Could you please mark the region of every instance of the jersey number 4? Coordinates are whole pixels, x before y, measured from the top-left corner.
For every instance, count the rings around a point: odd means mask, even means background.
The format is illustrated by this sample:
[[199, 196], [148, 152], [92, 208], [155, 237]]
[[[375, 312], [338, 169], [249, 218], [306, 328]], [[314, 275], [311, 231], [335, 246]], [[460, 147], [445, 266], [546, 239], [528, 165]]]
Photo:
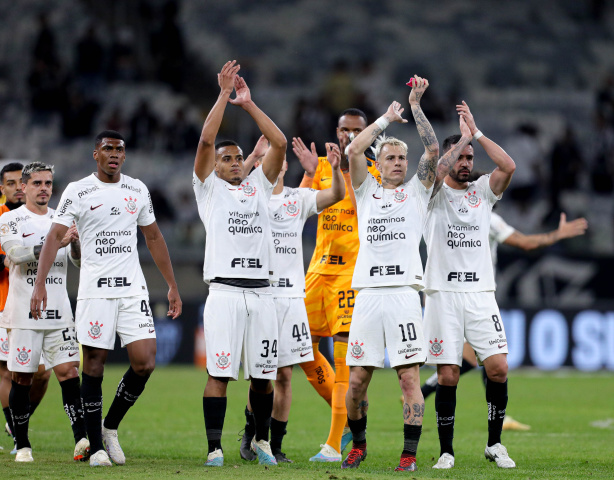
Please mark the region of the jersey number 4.
[[293, 326], [293, 330], [292, 334], [293, 338], [295, 338], [297, 342], [301, 342], [302, 340], [302, 336], [305, 337], [305, 340], [309, 340], [309, 332], [304, 322], [302, 325], [301, 331], [299, 334], [299, 328], [296, 324]]
[[268, 340], [263, 340], [262, 342], [264, 350], [264, 354], [263, 352], [260, 356], [265, 358], [269, 356], [269, 349], [273, 356], [273, 357], [277, 358], [277, 340], [274, 340], [271, 346], [270, 345], [270, 341]]

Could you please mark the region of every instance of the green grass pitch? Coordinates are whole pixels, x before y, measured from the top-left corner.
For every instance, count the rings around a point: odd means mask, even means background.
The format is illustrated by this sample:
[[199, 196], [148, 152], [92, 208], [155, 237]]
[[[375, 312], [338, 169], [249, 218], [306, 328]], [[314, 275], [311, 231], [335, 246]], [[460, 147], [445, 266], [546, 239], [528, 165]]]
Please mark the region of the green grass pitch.
[[[426, 401], [426, 417], [418, 454], [418, 471], [410, 474], [393, 471], [398, 462], [402, 445], [402, 412], [399, 389], [394, 372], [388, 370], [376, 372], [369, 390], [368, 440], [368, 457], [358, 470], [341, 470], [339, 464], [313, 464], [307, 459], [318, 452], [328, 433], [330, 410], [311, 387], [300, 369], [294, 369], [294, 399], [283, 450], [296, 462], [269, 469], [242, 461], [239, 457], [237, 435], [244, 422], [243, 412], [248, 386], [246, 381], [232, 382], [229, 387], [229, 400], [223, 439], [225, 466], [221, 468], [205, 468], [206, 444], [201, 400], [206, 373], [191, 367], [164, 367], [154, 373], [143, 395], [121, 424], [119, 437], [127, 458], [126, 466], [92, 469], [85, 463], [72, 462], [73, 442], [69, 424], [62, 408], [60, 390], [56, 379], [52, 378], [47, 396], [31, 420], [30, 434], [35, 462], [31, 464], [16, 464], [9, 452], [12, 443], [7, 436], [1, 436], [0, 470], [4, 479], [66, 479], [92, 477], [127, 479], [154, 478], [213, 478], [344, 479], [373, 479], [406, 476], [410, 478], [483, 479], [614, 479], [614, 380], [611, 373], [586, 374], [573, 371], [542, 373], [531, 371], [515, 371], [510, 374], [510, 400], [507, 413], [532, 426], [531, 432], [504, 432], [503, 441], [519, 468], [502, 471], [483, 457], [487, 426], [484, 393], [479, 374], [474, 371], [462, 377], [458, 392], [455, 449], [456, 466], [450, 472], [431, 469], [439, 454], [433, 396]], [[108, 366], [104, 380], [105, 410], [109, 406], [117, 384], [126, 367]], [[423, 368], [423, 380], [433, 371]]]

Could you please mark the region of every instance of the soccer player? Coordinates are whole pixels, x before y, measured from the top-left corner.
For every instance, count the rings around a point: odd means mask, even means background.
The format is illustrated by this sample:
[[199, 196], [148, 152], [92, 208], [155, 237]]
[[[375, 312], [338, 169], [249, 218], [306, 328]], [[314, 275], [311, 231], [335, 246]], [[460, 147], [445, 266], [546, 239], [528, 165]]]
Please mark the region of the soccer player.
[[[21, 177], [23, 165], [17, 162], [12, 162], [4, 166], [0, 172], [0, 187], [6, 202], [0, 206], [0, 215], [20, 207], [24, 204], [24, 194], [22, 188]], [[9, 406], [9, 398], [12, 382], [12, 376], [7, 367], [9, 348], [8, 335], [6, 329], [0, 327], [0, 400], [6, 420], [5, 431], [13, 438], [15, 447], [15, 441], [13, 433], [13, 424]], [[30, 392], [30, 416], [33, 414], [46, 392], [51, 371], [46, 369], [42, 355], [38, 372], [34, 374], [33, 380]], [[0, 321], [4, 308], [9, 288], [9, 271], [4, 262], [6, 257], [5, 253], [0, 249]], [[16, 454], [16, 448], [12, 449], [11, 454]]]
[[[506, 223], [500, 215], [492, 211], [490, 224], [489, 239], [493, 268], [496, 273], [498, 244], [501, 243], [527, 251], [552, 245], [563, 239], [572, 238], [584, 234], [588, 226], [586, 219], [582, 218], [567, 222], [565, 213], [561, 213], [559, 225], [557, 229], [547, 233], [525, 235]], [[477, 367], [477, 360], [474, 352], [466, 342], [463, 348], [463, 357], [459, 372], [461, 376]], [[503, 424], [503, 430], [515, 430], [524, 431], [529, 430], [530, 426], [521, 423], [506, 414]], [[421, 387], [422, 392], [425, 399], [436, 390], [437, 380], [437, 373], [434, 373]]]
[[[345, 194], [345, 184], [339, 166], [341, 156], [338, 145], [331, 143], [326, 143], [327, 159], [331, 166], [332, 174], [332, 187], [320, 191], [304, 188], [291, 188], [284, 186], [284, 177], [287, 170], [287, 161], [285, 161], [268, 204], [269, 219], [271, 224], [273, 246], [272, 263], [274, 272], [280, 272], [281, 277], [274, 281], [272, 288], [279, 330], [278, 365], [271, 421], [271, 450], [278, 463], [292, 463], [281, 450], [283, 438], [286, 432], [292, 396], [291, 383], [293, 365], [313, 360], [313, 350], [309, 332], [309, 325], [304, 301], [305, 293], [305, 276], [303, 263], [302, 232], [305, 222], [311, 215], [316, 214], [342, 200]], [[254, 460], [256, 455], [250, 449], [251, 440], [255, 432], [252, 412], [246, 407], [247, 420], [240, 450], [241, 457], [247, 460]], [[249, 161], [250, 155], [244, 165], [246, 173], [251, 167]]]
[[[72, 426], [75, 442], [74, 459], [79, 460], [89, 457], [89, 442], [86, 437], [79, 387], [78, 369], [79, 365], [79, 348], [75, 340], [74, 322], [66, 286], [67, 261], [69, 257], [77, 266], [80, 259], [80, 249], [77, 230], [73, 227], [66, 232], [50, 272], [49, 283], [50, 299], [39, 322], [30, 316], [29, 299], [32, 290], [42, 243], [51, 225], [54, 210], [47, 207], [52, 193], [53, 177], [53, 167], [38, 162], [24, 166], [21, 179], [26, 201], [25, 205], [4, 214], [0, 222], [0, 242], [10, 262], [10, 285], [2, 322], [9, 332], [9, 369], [12, 373], [12, 386], [10, 394], [10, 405], [17, 451], [15, 462], [33, 462], [31, 446], [28, 437], [29, 418], [31, 413], [30, 392], [34, 374], [38, 371], [40, 358], [43, 351], [60, 384], [64, 406]], [[70, 244], [70, 255], [66, 247]]]
[[[105, 130], [97, 135], [93, 154], [98, 170], [89, 176], [68, 185], [62, 196], [51, 227], [41, 251], [30, 307], [34, 319], [42, 319], [48, 302], [46, 287], [49, 272], [67, 231], [75, 222], [83, 250], [75, 321], [77, 338], [83, 349], [83, 369], [81, 390], [87, 434], [91, 445], [90, 466], [112, 466], [111, 460], [117, 464], [124, 464], [126, 460], [118, 440], [117, 432], [118, 426], [130, 407], [136, 402], [155, 366], [156, 342], [155, 329], [145, 280], [139, 261], [137, 247], [137, 225], [144, 235], [147, 247], [168, 286], [169, 316], [174, 319], [181, 315], [182, 306], [166, 244], [156, 222], [149, 192], [143, 182], [122, 174], [121, 169], [125, 160], [125, 139], [117, 131]], [[117, 392], [103, 422], [102, 417], [102, 385], [104, 369], [109, 350], [114, 348], [116, 333], [127, 350], [131, 365], [118, 384]]]
[[[226, 392], [229, 379], [238, 380], [239, 366], [242, 359], [245, 379], [250, 379], [249, 400], [254, 413], [255, 434], [251, 444], [261, 464], [277, 465], [268, 442], [270, 418], [273, 406], [273, 386], [271, 381], [276, 379], [278, 359], [278, 329], [269, 280], [277, 275], [272, 270], [270, 250], [273, 244], [268, 213], [268, 203], [284, 161], [287, 141], [274, 122], [253, 102], [248, 86], [238, 74], [240, 67], [234, 60], [226, 63], [218, 75], [220, 93], [203, 126], [194, 164], [193, 183], [199, 214], [207, 233], [203, 280], [210, 285], [204, 313], [204, 326], [208, 377], [203, 395], [203, 409], [208, 446], [207, 466], [223, 466], [223, 453], [221, 439], [227, 404]], [[262, 165], [244, 179], [243, 152], [233, 140], [214, 143], [228, 102], [245, 109], [271, 144], [262, 160]], [[229, 98], [235, 88], [236, 98]]]
[[487, 379], [486, 393], [488, 408], [488, 441], [484, 456], [502, 468], [512, 468], [516, 466], [501, 443], [501, 429], [507, 403], [507, 340], [494, 294], [495, 284], [488, 237], [492, 208], [509, 184], [515, 169], [515, 163], [498, 145], [479, 131], [468, 106], [464, 101], [456, 110], [466, 122], [475, 141], [479, 143], [497, 166], [490, 175], [484, 175], [474, 182], [468, 182], [473, 167], [474, 147], [456, 135], [446, 138], [443, 145], [444, 153], [453, 148], [462, 148], [461, 154], [451, 167], [438, 173], [443, 182], [430, 201], [424, 237], [427, 245], [428, 257], [425, 274], [425, 312], [424, 316], [425, 336], [428, 342], [428, 363], [437, 365], [438, 381], [435, 403], [440, 446], [440, 457], [434, 468], [448, 469], [454, 467], [453, 434], [457, 387], [465, 337], [486, 369]]
[[[357, 204], [360, 245], [352, 285], [358, 291], [351, 329], [347, 362], [350, 367], [350, 386], [346, 398], [348, 421], [353, 437], [353, 446], [341, 468], [357, 468], [367, 455], [366, 433], [367, 416], [361, 407], [375, 368], [383, 368], [386, 347], [388, 351], [391, 366], [396, 369], [404, 400], [404, 447], [396, 471], [415, 471], [417, 448], [421, 433], [424, 413], [424, 402], [419, 387], [419, 366], [426, 361], [426, 348], [423, 335], [421, 303], [418, 291], [422, 289], [423, 272], [419, 249], [439, 156], [439, 148], [433, 129], [420, 108], [420, 99], [428, 86], [427, 80], [414, 75], [414, 86], [408, 99], [425, 151], [418, 164], [417, 173], [405, 183], [407, 168], [407, 144], [393, 137], [380, 136], [375, 145], [376, 164], [381, 174], [381, 184], [367, 171], [364, 153], [374, 139], [392, 122], [407, 123], [401, 116], [403, 109], [398, 102], [393, 102], [385, 114], [361, 133], [349, 146], [350, 171]], [[469, 138], [469, 128], [461, 121], [461, 131]]]
[[[319, 215], [316, 245], [306, 276], [306, 296], [305, 300], [310, 327], [311, 341], [313, 345], [314, 360], [300, 364], [312, 386], [331, 407], [331, 425], [328, 439], [321, 446], [321, 451], [309, 460], [320, 462], [340, 462], [342, 453], [353, 437], [347, 425], [347, 413], [345, 405], [345, 397], [348, 387], [349, 369], [346, 363], [348, 337], [356, 293], [351, 287], [352, 277], [358, 251], [358, 229], [351, 185], [346, 149], [352, 139], [366, 128], [368, 124], [366, 115], [359, 109], [352, 108], [341, 112], [336, 132], [341, 154], [341, 168], [346, 185], [346, 194], [342, 201], [326, 209]], [[318, 158], [315, 145], [311, 143], [311, 149], [307, 148], [300, 138], [294, 138], [292, 143], [294, 152], [305, 169], [305, 175], [300, 186], [320, 190], [331, 187], [332, 182], [332, 170], [325, 157]], [[321, 337], [332, 337], [334, 345], [333, 351], [335, 371], [320, 352], [318, 347]], [[372, 162], [367, 161], [369, 172], [379, 180], [380, 175]], [[366, 398], [364, 408], [368, 407]]]

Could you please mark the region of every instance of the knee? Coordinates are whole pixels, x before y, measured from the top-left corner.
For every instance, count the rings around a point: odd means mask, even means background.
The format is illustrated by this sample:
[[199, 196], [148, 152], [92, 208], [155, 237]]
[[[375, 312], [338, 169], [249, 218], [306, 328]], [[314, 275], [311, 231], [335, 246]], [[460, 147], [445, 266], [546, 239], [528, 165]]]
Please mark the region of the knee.
[[353, 398], [362, 398], [363, 395], [366, 388], [366, 380], [358, 375], [354, 375], [350, 374], [349, 385], [348, 391]]
[[270, 380], [265, 379], [261, 379], [251, 378], [251, 388], [254, 392], [262, 394], [270, 393], [271, 388], [272, 386]]
[[132, 365], [132, 368], [135, 373], [140, 376], [146, 377], [150, 376], [153, 372], [155, 368], [155, 358], [153, 358], [148, 361], [139, 363], [135, 365]]
[[441, 369], [438, 373], [438, 384], [445, 386], [457, 386], [459, 379], [459, 375], [451, 369]]
[[16, 383], [21, 386], [28, 386], [32, 385], [33, 375], [30, 373], [13, 372], [12, 376], [12, 380]]
[[283, 367], [285, 368], [278, 369], [275, 385], [276, 388], [282, 388], [286, 389], [290, 387], [291, 383], [292, 371], [292, 367], [287, 367], [289, 368]]
[[506, 362], [499, 362], [486, 370], [486, 372], [488, 379], [494, 382], [501, 383], [505, 382], [507, 379], [508, 367]]

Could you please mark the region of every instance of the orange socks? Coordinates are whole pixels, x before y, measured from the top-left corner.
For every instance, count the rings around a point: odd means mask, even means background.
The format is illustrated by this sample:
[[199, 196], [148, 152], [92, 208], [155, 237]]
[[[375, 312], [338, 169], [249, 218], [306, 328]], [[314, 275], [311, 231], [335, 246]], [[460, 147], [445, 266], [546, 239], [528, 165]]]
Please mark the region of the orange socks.
[[[335, 380], [335, 372], [328, 361], [320, 352], [318, 343], [313, 344], [314, 361], [302, 363], [300, 365], [306, 375], [308, 380], [322, 398], [330, 405], [332, 405]], [[346, 390], [347, 388], [347, 379], [346, 381]]]
[[346, 357], [348, 345], [343, 342], [334, 342], [335, 381], [332, 394], [332, 410], [331, 427], [328, 438], [326, 443], [340, 453], [341, 438], [347, 421], [347, 412], [345, 402], [345, 397], [348, 389], [349, 379], [349, 368], [346, 364]]

